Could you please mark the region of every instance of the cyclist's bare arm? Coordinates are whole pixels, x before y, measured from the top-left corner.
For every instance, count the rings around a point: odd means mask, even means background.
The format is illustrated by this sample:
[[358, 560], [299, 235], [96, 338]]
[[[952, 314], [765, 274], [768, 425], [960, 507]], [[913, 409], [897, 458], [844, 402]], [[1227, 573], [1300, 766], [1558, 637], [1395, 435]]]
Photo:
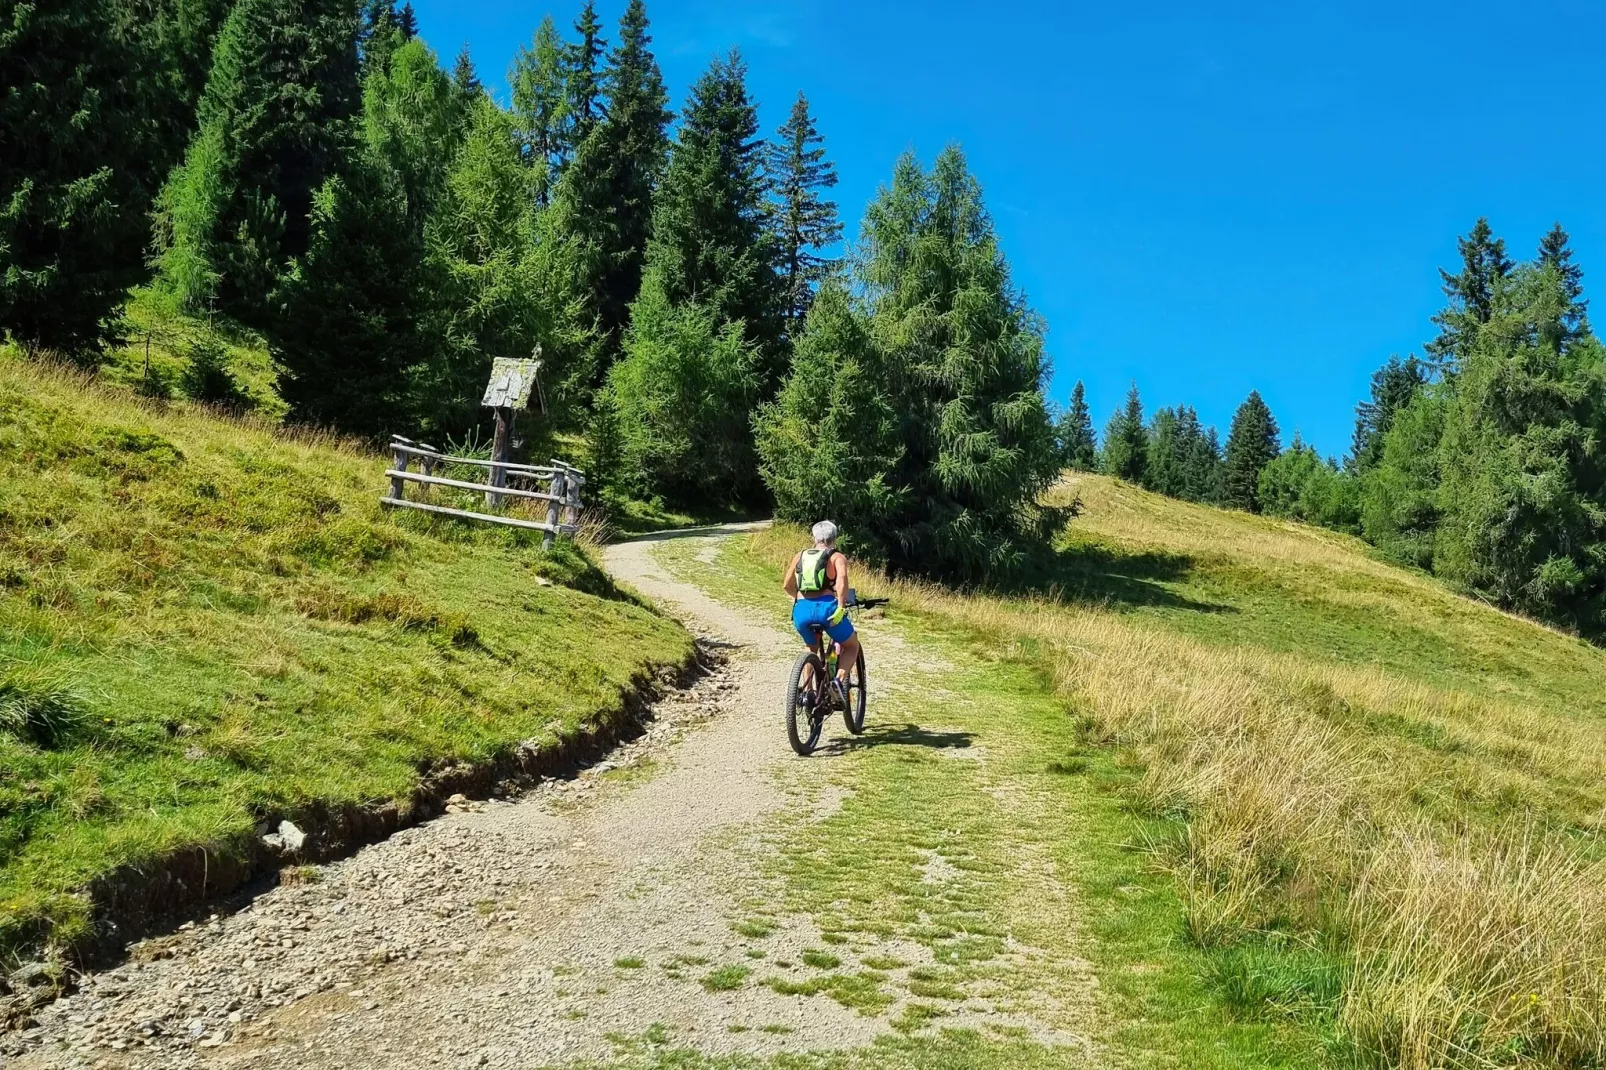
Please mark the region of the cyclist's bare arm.
[[848, 603], [848, 594], [849, 588], [847, 559], [840, 553], [836, 553], [833, 558], [834, 568], [836, 573], [835, 582], [835, 593], [838, 607], [846, 607]]
[[799, 551], [794, 557], [784, 573], [782, 586], [784, 591], [795, 601], [798, 592], [796, 574], [801, 555]]

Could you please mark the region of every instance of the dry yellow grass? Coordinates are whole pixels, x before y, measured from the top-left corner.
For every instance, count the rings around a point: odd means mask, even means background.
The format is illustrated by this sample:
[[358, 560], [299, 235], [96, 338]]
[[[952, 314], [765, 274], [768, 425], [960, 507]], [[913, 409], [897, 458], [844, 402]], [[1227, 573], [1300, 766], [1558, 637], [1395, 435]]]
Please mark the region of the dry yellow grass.
[[[1205, 947], [1276, 938], [1331, 951], [1349, 965], [1336, 1024], [1362, 1057], [1386, 1067], [1598, 1066], [1606, 1055], [1606, 877], [1601, 829], [1606, 810], [1606, 731], [1601, 722], [1606, 653], [1571, 638], [1459, 597], [1428, 578], [1380, 563], [1354, 540], [1289, 524], [1168, 501], [1109, 480], [1085, 476], [1060, 492], [1079, 494], [1088, 510], [1072, 527], [1061, 594], [1030, 599], [969, 595], [922, 583], [865, 577], [864, 589], [891, 595], [899, 606], [1004, 642], [1047, 668], [1090, 743], [1120, 748], [1141, 771], [1130, 786], [1136, 806], [1184, 820], [1182, 835], [1155, 850], [1180, 880], [1190, 936]], [[766, 557], [794, 549], [796, 531], [757, 537]]]

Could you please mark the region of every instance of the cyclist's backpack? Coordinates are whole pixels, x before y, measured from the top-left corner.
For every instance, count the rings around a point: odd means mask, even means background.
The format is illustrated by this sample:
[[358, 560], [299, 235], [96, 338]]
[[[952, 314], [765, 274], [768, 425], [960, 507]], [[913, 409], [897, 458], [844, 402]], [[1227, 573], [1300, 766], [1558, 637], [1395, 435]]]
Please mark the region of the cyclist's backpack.
[[797, 587], [800, 592], [806, 594], [818, 593], [827, 590], [827, 567], [835, 550], [814, 548], [803, 551], [799, 558], [797, 569]]

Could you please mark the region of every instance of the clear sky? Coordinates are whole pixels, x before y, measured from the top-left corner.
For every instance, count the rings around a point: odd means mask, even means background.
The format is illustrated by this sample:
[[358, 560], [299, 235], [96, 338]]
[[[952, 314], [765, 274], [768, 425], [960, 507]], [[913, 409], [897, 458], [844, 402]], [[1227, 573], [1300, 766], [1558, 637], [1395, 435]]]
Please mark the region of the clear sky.
[[[675, 104], [715, 52], [741, 47], [766, 129], [779, 125], [799, 89], [808, 95], [842, 179], [836, 195], [850, 233], [899, 154], [911, 148], [928, 161], [949, 141], [961, 143], [982, 184], [1017, 282], [1047, 321], [1055, 372], [1050, 396], [1061, 403], [1083, 378], [1099, 429], [1134, 380], [1148, 408], [1187, 402], [1224, 432], [1234, 409], [1252, 387], [1261, 390], [1288, 439], [1296, 429], [1325, 453], [1342, 455], [1371, 371], [1393, 352], [1419, 351], [1440, 300], [1436, 268], [1454, 263], [1456, 236], [1485, 214], [1513, 252], [1526, 257], [1555, 220], [1568, 229], [1588, 284], [1606, 280], [1606, 11], [1600, 0], [1193, 3], [1171, 0], [1124, 4], [935, 0], [648, 0], [654, 44]], [[505, 100], [505, 68], [549, 6], [508, 0], [414, 0], [423, 35], [447, 61], [467, 41], [485, 82]], [[612, 32], [625, 0], [602, 0], [598, 10]], [[567, 32], [579, 3], [549, 7]]]

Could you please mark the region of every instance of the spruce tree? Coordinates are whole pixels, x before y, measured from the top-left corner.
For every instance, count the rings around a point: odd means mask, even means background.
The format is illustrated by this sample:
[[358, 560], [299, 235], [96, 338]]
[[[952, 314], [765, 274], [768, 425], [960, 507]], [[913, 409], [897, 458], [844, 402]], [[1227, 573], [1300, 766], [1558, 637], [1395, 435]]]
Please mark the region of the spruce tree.
[[452, 74], [452, 82], [460, 97], [470, 100], [477, 99], [484, 91], [483, 85], [477, 74], [468, 43], [463, 43], [456, 57]]
[[86, 355], [119, 335], [119, 311], [128, 287], [146, 278], [149, 234], [147, 212], [163, 178], [182, 153], [191, 121], [197, 77], [206, 63], [219, 12], [214, 0], [138, 5], [120, 0], [57, 0], [51, 3], [0, 4], [0, 336], [7, 332], [25, 348]]
[[411, 0], [405, 0], [397, 14], [397, 24], [404, 42], [412, 40], [418, 36], [418, 21]]
[[1134, 383], [1130, 389], [1124, 406], [1113, 414], [1104, 434], [1104, 451], [1101, 460], [1101, 470], [1106, 474], [1142, 485], [1147, 474], [1149, 441], [1138, 389]]
[[219, 33], [211, 75], [199, 106], [198, 127], [182, 166], [176, 169], [162, 194], [159, 234], [163, 248], [159, 264], [166, 283], [190, 310], [212, 307], [254, 326], [267, 326], [270, 294], [291, 260], [309, 249], [313, 194], [338, 166], [351, 141], [353, 116], [358, 106], [356, 18], [345, 0], [238, 0]]
[[835, 268], [838, 261], [819, 256], [819, 251], [839, 241], [842, 231], [835, 203], [826, 199], [821, 192], [835, 187], [838, 181], [834, 165], [826, 158], [823, 142], [810, 111], [806, 97], [800, 92], [786, 123], [779, 129], [777, 140], [768, 147], [767, 170], [774, 197], [773, 214], [777, 250], [784, 291], [784, 314], [789, 335], [799, 331], [818, 285]]
[[[607, 42], [601, 35], [601, 23], [596, 13], [594, 0], [586, 0], [574, 27], [580, 39], [564, 48], [564, 79], [566, 92], [563, 152], [573, 158], [602, 117], [603, 72], [600, 65], [607, 48]], [[641, 20], [645, 27], [644, 13]]]
[[1396, 355], [1372, 375], [1370, 399], [1356, 406], [1356, 421], [1348, 467], [1357, 472], [1369, 471], [1381, 460], [1384, 438], [1392, 423], [1395, 414], [1406, 405], [1427, 380], [1427, 368], [1412, 355], [1403, 361]]
[[597, 361], [588, 378], [593, 387], [600, 385], [618, 354], [629, 317], [629, 305], [639, 295], [654, 211], [654, 188], [663, 172], [668, 145], [667, 127], [671, 117], [661, 73], [649, 46], [652, 41], [642, 0], [632, 0], [621, 20], [619, 43], [610, 55], [606, 79], [609, 95], [608, 114], [580, 147], [557, 189], [573, 238], [588, 251], [582, 277], [593, 298], [598, 328]]
[[513, 111], [519, 128], [523, 159], [536, 173], [536, 198], [543, 207], [547, 204], [559, 165], [566, 111], [563, 46], [552, 18], [549, 14], [543, 19], [529, 47], [520, 49], [509, 72], [508, 79], [512, 92]]
[[400, 19], [393, 0], [364, 0], [358, 39], [362, 72], [365, 78], [372, 71], [385, 69], [390, 56], [402, 41]]
[[1098, 457], [1094, 431], [1082, 381], [1078, 380], [1073, 388], [1069, 406], [1061, 416], [1056, 431], [1063, 464], [1072, 470], [1090, 472], [1097, 470]]
[[[1223, 462], [1218, 433], [1213, 426], [1191, 437], [1188, 451], [1183, 496], [1186, 500], [1212, 504], [1220, 502], [1223, 494]], [[1195, 427], [1198, 427], [1197, 414], [1188, 409]]]
[[1553, 322], [1541, 328], [1554, 335], [1556, 345], [1564, 349], [1590, 336], [1591, 330], [1588, 319], [1588, 300], [1583, 297], [1582, 270], [1573, 260], [1573, 252], [1569, 245], [1569, 236], [1558, 222], [1543, 238], [1539, 247], [1537, 263], [1543, 269], [1550, 269], [1554, 274], [1554, 283], [1560, 290], [1560, 311]]
[[656, 194], [647, 262], [671, 303], [694, 302], [709, 310], [720, 323], [742, 322], [745, 338], [756, 347], [760, 364], [759, 379], [764, 393], [771, 394], [781, 378], [781, 316], [783, 296], [775, 265], [773, 237], [767, 225], [762, 153], [756, 108], [747, 94], [745, 63], [735, 51], [716, 59], [692, 87], [662, 183]]
[[1014, 287], [977, 183], [958, 148], [950, 146], [927, 173], [910, 154], [899, 161], [892, 181], [868, 208], [848, 283], [827, 283], [806, 321], [786, 387], [756, 422], [765, 475], [780, 516], [798, 520], [832, 516], [855, 551], [896, 569], [966, 580], [1004, 579], [1029, 560], [1059, 517], [1037, 502], [1059, 472], [1060, 458], [1041, 388], [1047, 369], [1041, 323]]
[[1362, 535], [1393, 560], [1424, 569], [1432, 567], [1440, 521], [1439, 494], [1441, 479], [1441, 448], [1451, 384], [1441, 382], [1423, 385], [1394, 415], [1388, 430], [1381, 436], [1381, 447], [1376, 464], [1360, 475], [1360, 515]]
[[1280, 452], [1277, 426], [1269, 409], [1256, 391], [1252, 391], [1234, 415], [1228, 439], [1223, 476], [1223, 505], [1251, 512], [1260, 512], [1259, 483], [1261, 472]]
[[1443, 291], [1448, 301], [1447, 307], [1433, 317], [1433, 323], [1441, 329], [1439, 335], [1425, 347], [1430, 360], [1438, 370], [1453, 374], [1482, 325], [1487, 323], [1496, 312], [1502, 283], [1512, 270], [1513, 261], [1507, 256], [1503, 239], [1495, 238], [1486, 218], [1480, 218], [1466, 237], [1457, 240], [1462, 260], [1461, 271], [1453, 275], [1442, 269]]
[[1438, 495], [1442, 518], [1434, 548], [1434, 571], [1489, 597], [1503, 606], [1593, 633], [1606, 624], [1606, 454], [1600, 433], [1606, 428], [1606, 353], [1592, 336], [1567, 344], [1545, 328], [1561, 319], [1578, 298], [1557, 285], [1556, 264], [1524, 265], [1513, 273], [1502, 303], [1466, 349], [1452, 399], [1447, 408], [1441, 454], [1442, 480]]
[[1156, 411], [1148, 426], [1148, 443], [1147, 464], [1142, 483], [1146, 488], [1170, 497], [1182, 498], [1185, 473], [1186, 444], [1183, 438], [1179, 409], [1163, 408]]

